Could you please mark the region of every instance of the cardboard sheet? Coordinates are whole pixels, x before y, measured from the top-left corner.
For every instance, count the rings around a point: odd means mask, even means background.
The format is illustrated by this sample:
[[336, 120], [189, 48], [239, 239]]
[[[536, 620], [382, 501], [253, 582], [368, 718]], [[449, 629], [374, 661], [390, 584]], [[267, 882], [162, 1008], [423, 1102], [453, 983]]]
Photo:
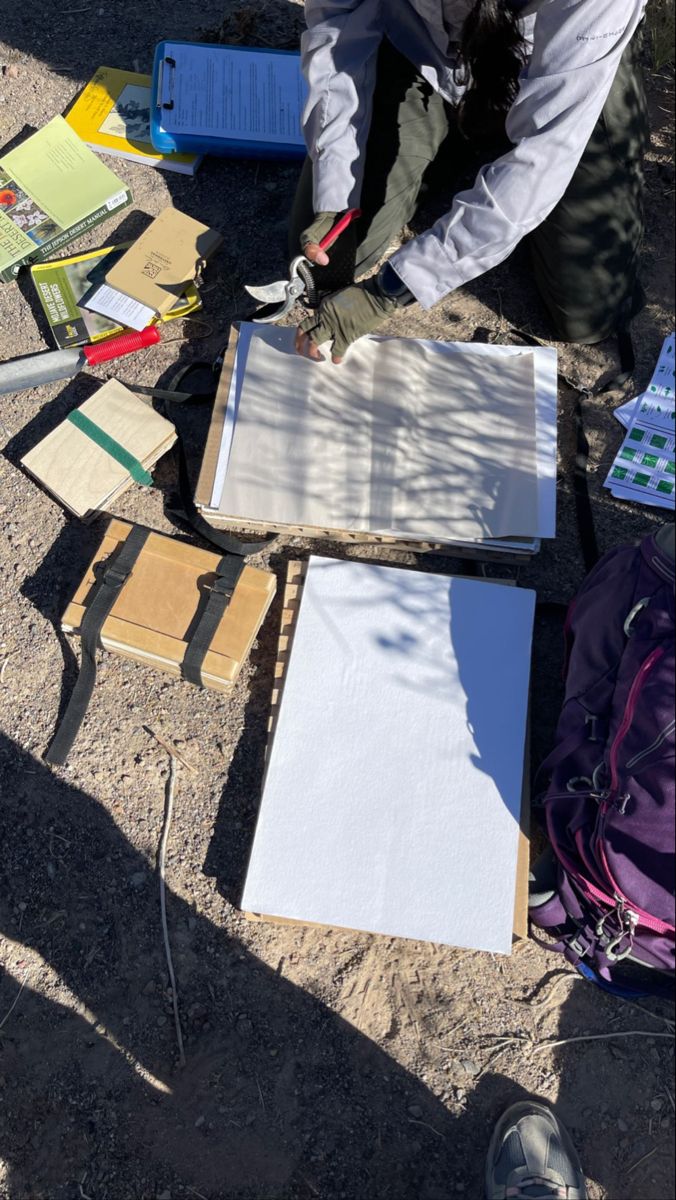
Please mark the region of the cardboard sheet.
[[534, 359], [532, 354], [479, 356], [461, 346], [443, 347], [410, 339], [361, 339], [352, 349], [344, 368], [310, 362], [294, 354], [289, 330], [267, 330], [250, 338], [244, 374], [239, 373], [232, 445], [221, 457], [216, 483], [224, 480], [217, 509], [229, 516], [278, 524], [307, 525], [429, 538], [462, 539], [539, 535]]
[[534, 593], [503, 585], [312, 557], [303, 591], [242, 902], [243, 909], [273, 916], [508, 953], [512, 944]]

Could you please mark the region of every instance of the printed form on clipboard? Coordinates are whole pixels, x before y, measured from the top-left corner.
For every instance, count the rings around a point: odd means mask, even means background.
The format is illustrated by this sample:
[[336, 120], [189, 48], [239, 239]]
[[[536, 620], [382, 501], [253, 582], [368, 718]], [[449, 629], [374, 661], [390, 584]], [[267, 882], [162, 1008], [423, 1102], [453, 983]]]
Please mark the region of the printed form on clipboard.
[[151, 121], [151, 138], [156, 149], [166, 153], [177, 150], [235, 156], [304, 158], [305, 148], [301, 126], [306, 87], [300, 68], [300, 55], [294, 52], [201, 43], [166, 41], [157, 46], [153, 73]]

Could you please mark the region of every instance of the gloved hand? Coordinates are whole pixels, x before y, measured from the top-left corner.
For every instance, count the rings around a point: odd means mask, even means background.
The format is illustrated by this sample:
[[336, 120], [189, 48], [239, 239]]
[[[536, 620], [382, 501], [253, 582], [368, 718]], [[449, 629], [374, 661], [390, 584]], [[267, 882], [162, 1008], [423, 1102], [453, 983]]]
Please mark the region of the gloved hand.
[[327, 253], [319, 249], [319, 242], [326, 236], [336, 223], [338, 216], [338, 212], [323, 212], [315, 215], [311, 225], [301, 233], [300, 238], [302, 252], [311, 260], [321, 266], [326, 266], [329, 262], [329, 257]]
[[316, 312], [301, 323], [296, 333], [296, 349], [298, 353], [318, 361], [323, 361], [317, 346], [332, 339], [332, 363], [340, 363], [350, 344], [358, 338], [373, 331], [399, 307], [397, 300], [384, 297], [379, 290], [375, 279], [370, 279], [365, 282], [353, 285], [324, 299]]

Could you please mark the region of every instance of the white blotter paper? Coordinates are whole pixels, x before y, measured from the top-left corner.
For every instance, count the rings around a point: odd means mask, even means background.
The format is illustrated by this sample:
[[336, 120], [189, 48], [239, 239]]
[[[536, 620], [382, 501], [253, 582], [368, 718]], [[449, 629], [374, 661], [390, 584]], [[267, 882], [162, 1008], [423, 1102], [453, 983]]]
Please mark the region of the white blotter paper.
[[[422, 339], [416, 343], [434, 353], [445, 355], [461, 355], [475, 362], [488, 358], [498, 365], [507, 358], [532, 354], [534, 364], [537, 537], [554, 537], [556, 530], [556, 455], [557, 357], [555, 349], [538, 347], [528, 351], [516, 346], [485, 345], [474, 343], [442, 343]], [[263, 342], [284, 352], [293, 353], [294, 329], [258, 326], [254, 323], [242, 323], [227, 405], [225, 420], [210, 502], [206, 510], [234, 516], [224, 505], [224, 489], [252, 339]], [[369, 338], [374, 342], [397, 341], [389, 338]], [[519, 533], [522, 537], [527, 532], [520, 529]]]
[[520, 588], [312, 556], [304, 587], [242, 901], [242, 909], [274, 916], [505, 953], [511, 948], [533, 619], [535, 594]]
[[328, 361], [318, 364], [256, 336], [250, 346], [221, 504], [227, 514], [255, 521], [430, 538], [463, 539], [531, 535], [538, 533], [534, 367], [532, 353], [495, 360], [457, 352], [445, 355], [429, 344], [410, 339], [361, 339], [350, 348], [349, 360], [339, 369]]

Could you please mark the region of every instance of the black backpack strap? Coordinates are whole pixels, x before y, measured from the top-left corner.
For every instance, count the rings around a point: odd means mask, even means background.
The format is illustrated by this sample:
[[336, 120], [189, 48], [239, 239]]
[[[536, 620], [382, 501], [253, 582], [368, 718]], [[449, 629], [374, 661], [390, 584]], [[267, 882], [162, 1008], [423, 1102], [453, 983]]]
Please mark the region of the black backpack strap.
[[229, 555], [221, 560], [216, 568], [216, 575], [206, 605], [190, 638], [180, 671], [184, 679], [201, 688], [205, 686], [202, 677], [202, 668], [205, 656], [210, 647], [221, 620], [229, 604], [245, 565], [241, 557]]
[[[176, 428], [177, 438], [175, 446], [178, 462], [178, 489], [176, 501], [167, 505], [167, 513], [178, 521], [189, 525], [205, 540], [209, 542], [226, 554], [245, 556], [257, 553], [268, 548], [278, 540], [278, 535], [272, 534], [261, 540], [245, 542], [231, 534], [216, 529], [207, 522], [194, 503], [184, 444], [179, 427], [173, 422]], [[195, 361], [181, 368], [171, 380], [168, 388], [150, 388], [131, 385], [134, 391], [161, 401], [159, 409], [171, 421], [167, 408], [167, 404], [187, 404], [213, 401], [216, 393], [215, 388], [207, 391], [192, 392], [185, 384], [190, 373], [199, 371], [213, 374], [214, 364], [203, 361]]]
[[64, 765], [78, 733], [88, 707], [96, 680], [96, 652], [100, 645], [100, 633], [104, 623], [129, 576], [138, 557], [151, 531], [139, 526], [134, 526], [123, 544], [103, 565], [91, 599], [87, 605], [80, 628], [81, 648], [81, 665], [77, 680], [66, 709], [55, 735], [44, 757], [46, 762], [52, 765]]

